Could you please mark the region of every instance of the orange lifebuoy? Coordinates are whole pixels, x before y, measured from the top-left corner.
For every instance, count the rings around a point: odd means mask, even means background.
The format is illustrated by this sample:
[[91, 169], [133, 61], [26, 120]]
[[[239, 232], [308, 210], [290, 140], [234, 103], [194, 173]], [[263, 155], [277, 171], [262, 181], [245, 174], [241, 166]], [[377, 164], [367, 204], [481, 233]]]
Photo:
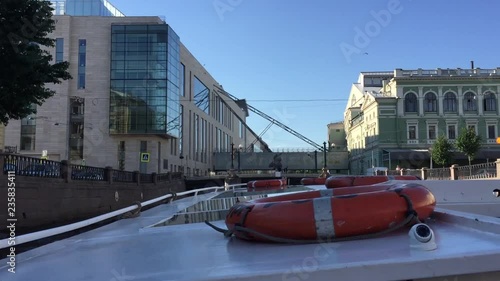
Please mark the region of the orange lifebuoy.
[[302, 178], [301, 180], [301, 184], [304, 185], [324, 185], [327, 178], [323, 177], [324, 178]]
[[328, 188], [335, 188], [344, 187], [365, 185], [369, 185], [381, 183], [386, 182], [390, 180], [419, 180], [421, 179], [415, 176], [405, 175], [407, 176], [333, 176], [328, 178], [325, 182], [325, 186]]
[[267, 190], [280, 189], [285, 186], [286, 186], [286, 179], [272, 179], [270, 180], [259, 180], [251, 181], [247, 183], [247, 189], [250, 190]]
[[382, 185], [376, 186], [361, 186], [299, 193], [260, 199], [236, 204], [230, 209], [225, 221], [229, 231], [237, 237], [245, 240], [264, 241], [272, 241], [268, 237], [296, 240], [324, 240], [375, 233], [386, 230], [397, 224], [404, 222], [411, 205], [420, 220], [427, 219], [433, 211], [436, 203], [434, 196], [426, 187], [415, 183], [405, 184]]

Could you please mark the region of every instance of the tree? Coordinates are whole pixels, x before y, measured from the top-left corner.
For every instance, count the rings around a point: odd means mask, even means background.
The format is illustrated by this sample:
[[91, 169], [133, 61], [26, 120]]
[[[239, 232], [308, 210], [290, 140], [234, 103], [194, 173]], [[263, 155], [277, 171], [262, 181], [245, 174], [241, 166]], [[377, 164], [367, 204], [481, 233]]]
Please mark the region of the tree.
[[0, 6], [0, 60], [3, 64], [0, 68], [0, 122], [6, 125], [9, 119], [20, 119], [37, 112], [34, 104], [41, 105], [48, 98], [54, 95], [55, 91], [47, 88], [46, 84], [53, 83], [57, 84], [72, 78], [67, 71], [69, 62], [52, 63], [52, 57], [47, 49], [54, 46], [55, 40], [47, 37], [55, 28], [55, 22], [52, 18], [52, 9], [49, 1], [31, 0], [3, 0]]
[[442, 165], [443, 167], [451, 162], [453, 155], [453, 145], [448, 141], [444, 135], [440, 135], [437, 139], [435, 143], [433, 144], [431, 152], [432, 158], [435, 163], [439, 165]]
[[464, 128], [459, 135], [456, 140], [455, 147], [456, 145], [457, 150], [463, 153], [468, 157], [469, 165], [470, 167], [472, 159], [474, 159], [475, 155], [481, 146], [481, 137], [474, 132], [476, 131], [472, 128]]

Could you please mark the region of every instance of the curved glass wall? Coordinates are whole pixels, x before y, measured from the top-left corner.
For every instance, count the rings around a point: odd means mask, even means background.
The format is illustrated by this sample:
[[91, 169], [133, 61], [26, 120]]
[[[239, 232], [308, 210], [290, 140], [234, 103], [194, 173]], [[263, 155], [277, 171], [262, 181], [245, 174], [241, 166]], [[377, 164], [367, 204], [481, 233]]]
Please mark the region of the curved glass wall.
[[179, 138], [180, 116], [179, 89], [179, 70], [180, 66], [179, 39], [167, 25], [112, 25], [111, 67], [110, 118], [110, 134], [158, 134], [163, 135], [167, 134]]

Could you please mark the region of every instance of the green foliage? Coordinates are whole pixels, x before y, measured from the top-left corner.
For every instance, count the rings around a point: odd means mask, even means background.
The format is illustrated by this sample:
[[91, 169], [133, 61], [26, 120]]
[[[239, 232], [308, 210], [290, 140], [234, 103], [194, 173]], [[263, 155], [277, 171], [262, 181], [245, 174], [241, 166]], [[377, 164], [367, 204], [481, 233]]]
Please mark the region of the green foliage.
[[471, 165], [471, 161], [474, 159], [475, 155], [479, 150], [481, 146], [481, 137], [475, 133], [474, 129], [463, 128], [456, 140], [455, 147], [456, 145], [457, 150], [463, 153], [468, 157], [469, 165]]
[[7, 125], [9, 119], [20, 119], [37, 112], [33, 104], [41, 105], [48, 98], [54, 95], [55, 91], [46, 88], [46, 84], [58, 84], [63, 80], [72, 79], [67, 70], [70, 63], [64, 62], [53, 64], [52, 57], [47, 49], [55, 46], [55, 40], [46, 37], [55, 29], [55, 22], [52, 18], [52, 9], [49, 1], [31, 0], [2, 0], [0, 7], [0, 60], [3, 64], [0, 68], [0, 122]]
[[443, 166], [443, 167], [451, 162], [453, 155], [453, 145], [448, 141], [444, 135], [440, 135], [432, 147], [431, 153], [433, 161], [437, 164]]

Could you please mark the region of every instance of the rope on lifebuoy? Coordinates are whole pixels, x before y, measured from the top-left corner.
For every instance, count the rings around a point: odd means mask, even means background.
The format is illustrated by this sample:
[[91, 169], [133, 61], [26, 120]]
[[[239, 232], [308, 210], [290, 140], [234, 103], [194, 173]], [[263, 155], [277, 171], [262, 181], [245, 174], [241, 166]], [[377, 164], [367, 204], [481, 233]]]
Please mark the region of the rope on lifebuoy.
[[[276, 237], [261, 233], [257, 231], [244, 227], [244, 222], [249, 211], [245, 212], [240, 223], [236, 224], [235, 225], [233, 230], [226, 230], [215, 226], [207, 221], [205, 223], [220, 232], [224, 233], [224, 237], [230, 237], [236, 231], [242, 232], [248, 234], [252, 234], [268, 240], [274, 242], [280, 243], [299, 244], [325, 243], [332, 242], [339, 242], [359, 240], [373, 238], [393, 232], [414, 221], [420, 223], [417, 212], [414, 210], [412, 202], [408, 195], [396, 191], [400, 197], [404, 198], [408, 206], [406, 218], [401, 222], [385, 230], [379, 232], [348, 237], [334, 238], [328, 238], [323, 241], [321, 240], [299, 240]], [[245, 210], [249, 210], [248, 206]]]
[[[208, 221], [209, 220], [205, 220], [205, 224], [206, 224], [211, 227], [215, 230], [224, 234], [225, 237], [231, 237], [233, 234], [233, 230], [224, 229], [216, 226]], [[246, 207], [242, 209], [243, 215], [241, 218], [241, 221], [237, 224], [240, 225], [244, 225], [246, 219], [248, 214], [251, 209], [250, 207]]]

